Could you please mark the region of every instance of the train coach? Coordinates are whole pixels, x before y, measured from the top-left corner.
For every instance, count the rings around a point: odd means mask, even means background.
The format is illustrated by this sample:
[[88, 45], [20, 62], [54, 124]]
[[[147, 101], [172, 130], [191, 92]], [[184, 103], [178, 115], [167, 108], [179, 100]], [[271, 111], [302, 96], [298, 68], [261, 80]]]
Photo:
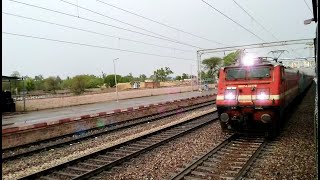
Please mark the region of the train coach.
[[216, 101], [217, 108], [219, 115], [220, 123], [223, 131], [239, 132], [254, 131], [263, 132], [271, 137], [275, 137], [279, 133], [281, 125], [283, 124], [285, 112], [293, 103], [295, 99], [299, 96], [311, 85], [314, 77], [306, 75], [298, 70], [286, 67], [281, 63], [276, 60], [271, 61], [267, 58], [257, 57], [247, 54], [234, 65], [221, 68], [219, 72], [219, 79], [217, 96]]

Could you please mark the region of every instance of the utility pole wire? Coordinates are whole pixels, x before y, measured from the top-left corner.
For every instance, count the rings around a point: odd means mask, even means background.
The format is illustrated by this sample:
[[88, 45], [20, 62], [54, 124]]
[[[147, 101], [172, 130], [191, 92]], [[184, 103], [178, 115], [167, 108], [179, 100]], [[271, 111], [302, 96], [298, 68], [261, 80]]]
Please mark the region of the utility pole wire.
[[[243, 8], [240, 4], [235, 1], [237, 0], [231, 0], [241, 9], [251, 18], [259, 25], [267, 32], [270, 34], [271, 34], [272, 37], [278, 41], [280, 41], [275, 35], [268, 30], [257, 20]], [[291, 48], [289, 47], [290, 50], [294, 53], [299, 56], [301, 56], [301, 54], [296, 52]]]
[[148, 53], [144, 52], [134, 51], [126, 49], [113, 48], [111, 47], [94, 45], [90, 44], [75, 42], [62, 40], [47, 38], [43, 37], [20, 34], [8, 32], [3, 31], [2, 33], [8, 35], [24, 37], [28, 38], [44, 40], [49, 41], [61, 43], [76, 45], [90, 47], [96, 48], [113, 50], [118, 51], [133, 53], [146, 55], [162, 57], [168, 58], [179, 59], [189, 61], [194, 61], [196, 60], [186, 58], [182, 58], [171, 56], [162, 55], [158, 54]]
[[98, 12], [81, 6], [77, 6], [77, 4], [74, 4], [70, 2], [63, 0], [59, 0], [67, 4], [78, 7], [79, 8], [87, 11], [101, 16], [105, 18], [108, 18], [120, 23], [136, 28], [140, 30], [142, 30], [155, 35], [172, 41], [179, 42], [181, 42], [177, 40], [163, 35], [162, 35], [146, 29], [129, 23], [122, 21], [118, 19], [114, 18], [111, 17]]
[[106, 5], [117, 9], [122, 11], [136, 16], [147, 20], [158, 24], [175, 30], [198, 38], [211, 42], [222, 45], [226, 45], [225, 44], [212, 40], [208, 39], [192, 33], [185, 31], [169, 25], [163, 23], [149, 18], [138, 14], [122, 8], [116, 6], [102, 1], [100, 0], [95, 0]]
[[81, 6], [79, 6], [76, 4], [74, 4], [70, 2], [64, 0], [60, 0], [60, 1], [65, 3], [79, 8], [95, 14], [99, 15], [103, 17], [108, 18], [114, 21], [130, 26], [147, 32], [161, 37], [173, 40], [175, 39], [172, 39], [166, 36], [156, 33], [152, 31], [150, 31], [144, 28], [128, 23], [125, 22], [111, 17], [98, 12]]
[[264, 40], [256, 34], [251, 31], [242, 25], [231, 18], [216, 8], [207, 2], [203, 0], [201, 0], [201, 1], [209, 6], [213, 9], [218, 12], [222, 15], [228, 19], [242, 28], [248, 32], [253, 35], [260, 40], [264, 42], [267, 42]]
[[94, 31], [83, 29], [71, 26], [69, 26], [52, 22], [38, 19], [28, 17], [15, 14], [4, 12], [2, 12], [3, 14], [20, 18], [25, 19], [26, 19], [38, 22], [46, 23], [52, 25], [58, 26], [71, 29], [76, 30], [93, 34], [95, 34], [107, 37], [113, 38], [120, 39], [137, 43], [139, 43], [152, 46], [169, 49], [173, 49], [181, 51], [190, 53], [194, 53], [196, 51], [190, 51], [182, 49], [174, 48], [166, 46], [163, 46], [155, 44], [145, 42], [136, 40], [128, 39], [126, 38], [109, 35], [102, 33], [101, 33]]
[[77, 7], [76, 5], [77, 8], [77, 12], [79, 18], [79, 11], [78, 4], [78, 0], [77, 1]]
[[312, 14], [313, 12], [307, 3], [306, 0], [304, 0], [304, 1], [306, 5], [310, 11]]
[[231, 0], [241, 9], [253, 20], [259, 25], [267, 32], [271, 34], [273, 38], [279, 41], [280, 40], [276, 37], [275, 37], [273, 33], [272, 33], [268, 30], [266, 29], [268, 28], [266, 28], [257, 20], [250, 14], [238, 3], [234, 0]]
[[102, 22], [86, 18], [82, 17], [79, 17], [75, 15], [59, 11], [43, 7], [26, 3], [14, 0], [7, 0], [11, 2], [17, 3], [31, 7], [32, 7], [48, 11], [63, 15], [72, 17], [95, 23], [98, 24], [111, 27], [138, 34], [162, 40], [171, 42], [188, 46], [199, 49], [203, 49], [203, 48], [188, 44], [187, 43], [179, 42], [165, 38], [160, 37], [151, 35], [150, 34], [146, 34], [141, 32], [135, 31], [128, 29], [112, 25]]

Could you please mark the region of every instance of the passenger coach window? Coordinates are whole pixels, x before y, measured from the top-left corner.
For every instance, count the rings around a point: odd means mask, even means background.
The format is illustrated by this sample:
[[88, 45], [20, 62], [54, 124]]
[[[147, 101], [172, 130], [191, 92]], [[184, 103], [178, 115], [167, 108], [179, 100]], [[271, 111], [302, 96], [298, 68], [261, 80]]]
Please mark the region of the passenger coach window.
[[248, 78], [252, 79], [255, 78], [269, 78], [270, 76], [270, 67], [262, 67], [258, 68], [254, 68], [250, 69], [249, 73]]
[[244, 79], [245, 79], [246, 73], [247, 72], [243, 69], [227, 69], [226, 74], [226, 79], [229, 80]]

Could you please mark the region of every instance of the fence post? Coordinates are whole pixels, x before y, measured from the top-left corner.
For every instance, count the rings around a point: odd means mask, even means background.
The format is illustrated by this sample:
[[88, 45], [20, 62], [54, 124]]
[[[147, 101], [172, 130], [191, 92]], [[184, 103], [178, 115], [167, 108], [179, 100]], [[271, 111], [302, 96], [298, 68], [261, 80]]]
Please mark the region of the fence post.
[[25, 100], [26, 102], [25, 94], [26, 96], [25, 82], [24, 76], [23, 78], [22, 76], [23, 84], [23, 98], [24, 108], [24, 112], [26, 111]]

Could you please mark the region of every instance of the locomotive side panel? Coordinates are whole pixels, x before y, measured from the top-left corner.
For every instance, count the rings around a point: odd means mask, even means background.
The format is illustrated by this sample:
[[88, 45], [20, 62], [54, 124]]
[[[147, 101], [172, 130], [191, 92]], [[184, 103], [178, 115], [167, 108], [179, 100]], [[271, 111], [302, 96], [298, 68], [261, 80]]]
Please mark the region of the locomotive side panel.
[[290, 70], [285, 70], [284, 78], [284, 82], [286, 82], [281, 85], [284, 86], [285, 91], [282, 95], [283, 98], [284, 96], [285, 107], [287, 107], [299, 94], [299, 86], [300, 76], [299, 72]]

